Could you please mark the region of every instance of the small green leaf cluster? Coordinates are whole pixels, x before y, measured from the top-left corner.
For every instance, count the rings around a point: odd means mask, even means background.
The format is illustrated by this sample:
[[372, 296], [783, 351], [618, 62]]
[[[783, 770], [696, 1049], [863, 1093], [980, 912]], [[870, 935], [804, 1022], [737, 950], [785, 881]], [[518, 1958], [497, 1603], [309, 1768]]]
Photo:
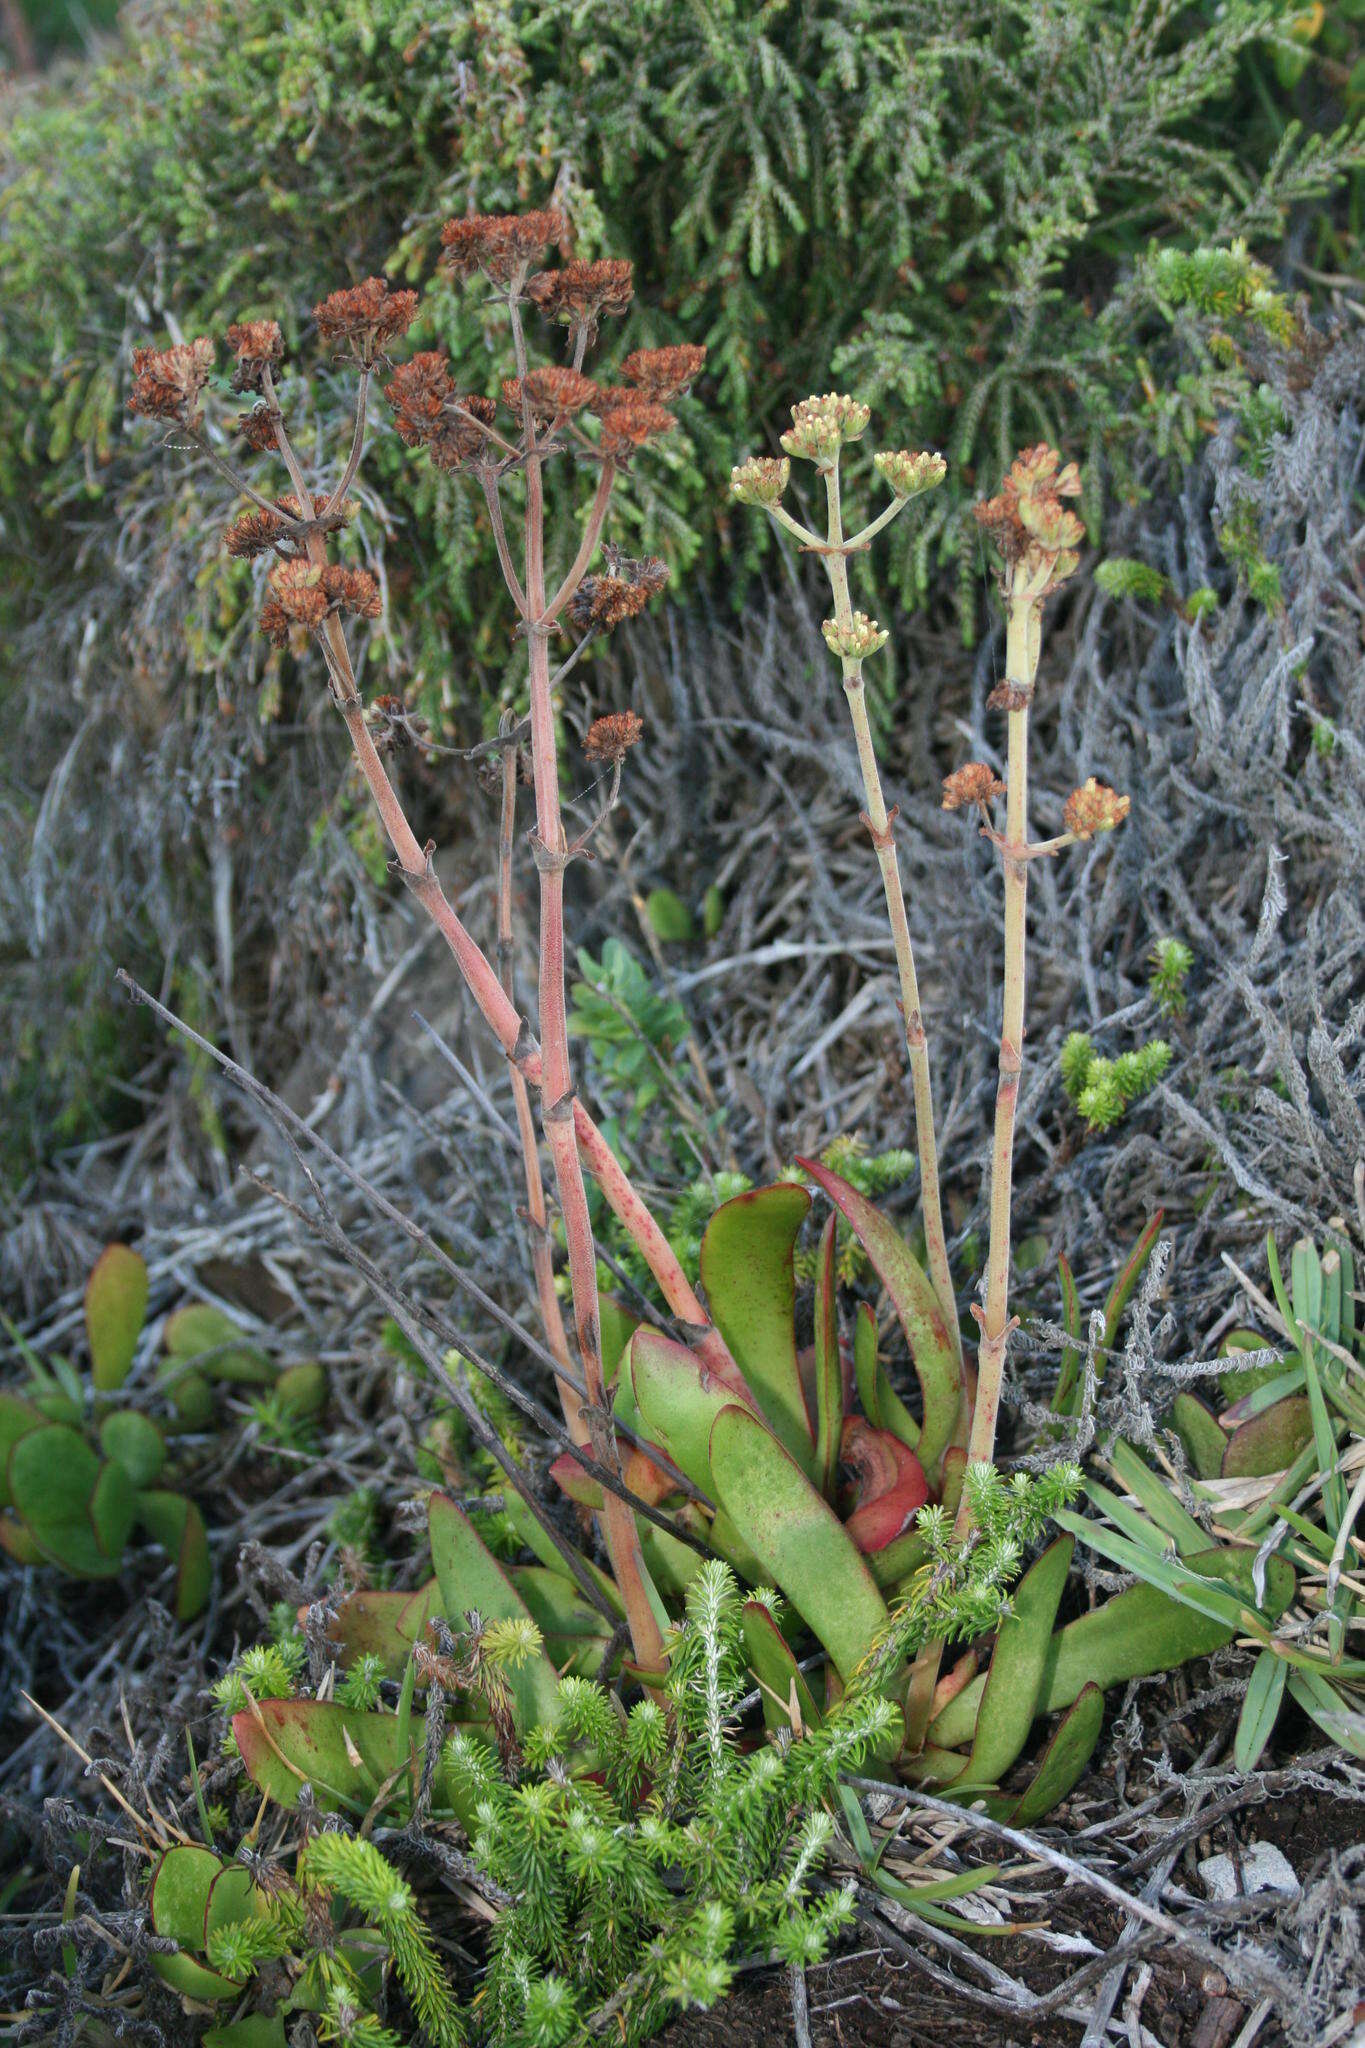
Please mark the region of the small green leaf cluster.
[[620, 940], [607, 939], [599, 960], [580, 948], [577, 961], [582, 979], [572, 985], [569, 1031], [587, 1045], [605, 1097], [625, 1106], [618, 1120], [628, 1138], [638, 1139], [649, 1107], [672, 1091], [671, 1059], [689, 1032], [688, 1016], [678, 1002], [659, 993], [639, 960]]
[[1066, 1459], [1036, 1475], [1018, 1471], [1007, 1480], [994, 1465], [969, 1464], [963, 1480], [970, 1511], [970, 1534], [965, 1542], [954, 1536], [954, 1517], [942, 1503], [920, 1509], [916, 1525], [930, 1552], [871, 1649], [849, 1692], [857, 1696], [886, 1683], [926, 1641], [969, 1641], [996, 1628], [1009, 1610], [1009, 1594], [1029, 1551], [1052, 1519], [1078, 1496], [1084, 1477], [1076, 1464]]
[[1093, 1132], [1112, 1128], [1138, 1099], [1157, 1085], [1169, 1066], [1172, 1048], [1164, 1039], [1157, 1039], [1111, 1060], [1097, 1055], [1087, 1032], [1073, 1031], [1064, 1042], [1059, 1059], [1064, 1087], [1070, 1099]]
[[1168, 1017], [1178, 1017], [1184, 1014], [1187, 1006], [1186, 983], [1194, 958], [1192, 951], [1183, 941], [1166, 934], [1156, 940], [1150, 952], [1149, 994], [1161, 1014]]

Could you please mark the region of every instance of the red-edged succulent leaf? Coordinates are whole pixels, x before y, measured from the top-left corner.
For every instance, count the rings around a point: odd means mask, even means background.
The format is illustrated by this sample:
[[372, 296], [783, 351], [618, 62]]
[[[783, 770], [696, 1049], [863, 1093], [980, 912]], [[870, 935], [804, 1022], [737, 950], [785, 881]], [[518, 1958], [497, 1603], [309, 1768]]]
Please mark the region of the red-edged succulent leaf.
[[[381, 1657], [387, 1676], [399, 1676], [412, 1649], [432, 1616], [443, 1613], [437, 1581], [433, 1578], [414, 1591], [363, 1590], [350, 1594], [333, 1614], [328, 1625], [328, 1639], [344, 1669], [364, 1654]], [[301, 1621], [308, 1610], [300, 1609]]]
[[[429, 1533], [433, 1564], [445, 1613], [455, 1625], [467, 1611], [477, 1611], [485, 1622], [513, 1619], [531, 1621], [530, 1612], [505, 1569], [484, 1544], [461, 1509], [446, 1496], [434, 1491], [428, 1501]], [[526, 1659], [507, 1674], [517, 1726], [525, 1734], [537, 1723], [552, 1720], [558, 1708], [558, 1674], [543, 1653]]]
[[623, 1357], [622, 1372], [629, 1380], [642, 1425], [684, 1475], [709, 1497], [714, 1494], [709, 1455], [710, 1430], [716, 1415], [725, 1404], [736, 1401], [758, 1414], [757, 1403], [735, 1368], [712, 1373], [695, 1353], [645, 1324], [632, 1335]]
[[[362, 1815], [388, 1787], [386, 1810], [401, 1818], [410, 1810], [412, 1789], [419, 1783], [425, 1742], [425, 1718], [415, 1714], [409, 1718], [407, 1756], [400, 1747], [402, 1720], [397, 1714], [349, 1710], [335, 1703], [304, 1699], [269, 1699], [232, 1717], [232, 1728], [245, 1768], [258, 1789], [284, 1808], [296, 1807], [303, 1783], [311, 1784], [320, 1808], [328, 1812], [343, 1807]], [[451, 1797], [442, 1772], [439, 1796]], [[467, 1826], [473, 1819], [472, 1811], [458, 1815]]]
[[926, 1502], [930, 1493], [924, 1470], [916, 1454], [889, 1431], [877, 1429], [859, 1417], [848, 1417], [843, 1426], [840, 1460], [856, 1474], [856, 1505], [844, 1522], [859, 1550], [865, 1554], [882, 1551], [906, 1531], [916, 1513]]
[[864, 1559], [830, 1507], [760, 1418], [736, 1404], [725, 1405], [712, 1425], [710, 1454], [717, 1501], [763, 1569], [822, 1642], [845, 1681], [857, 1667], [887, 1621], [887, 1609]]
[[957, 1429], [964, 1394], [956, 1346], [928, 1278], [894, 1227], [842, 1177], [818, 1161], [802, 1158], [797, 1161], [842, 1213], [862, 1245], [897, 1311], [921, 1388], [923, 1420], [915, 1449], [926, 1472], [932, 1474]]
[[[622, 1479], [637, 1497], [655, 1507], [678, 1489], [676, 1481], [640, 1446], [628, 1445], [622, 1447]], [[558, 1456], [549, 1467], [550, 1476], [569, 1499], [595, 1512], [603, 1507], [602, 1485], [585, 1470], [574, 1452], [566, 1451]]]
[[821, 1236], [816, 1273], [813, 1360], [813, 1408], [816, 1418], [816, 1450], [814, 1480], [827, 1499], [832, 1497], [836, 1483], [844, 1414], [844, 1377], [839, 1343], [835, 1265], [837, 1218], [831, 1210]]
[[793, 1256], [795, 1241], [810, 1208], [809, 1192], [795, 1183], [780, 1183], [744, 1193], [723, 1204], [712, 1216], [701, 1243], [700, 1271], [710, 1313], [752, 1396], [783, 1445], [810, 1477], [815, 1465], [815, 1435], [802, 1387], [795, 1338], [795, 1282]]

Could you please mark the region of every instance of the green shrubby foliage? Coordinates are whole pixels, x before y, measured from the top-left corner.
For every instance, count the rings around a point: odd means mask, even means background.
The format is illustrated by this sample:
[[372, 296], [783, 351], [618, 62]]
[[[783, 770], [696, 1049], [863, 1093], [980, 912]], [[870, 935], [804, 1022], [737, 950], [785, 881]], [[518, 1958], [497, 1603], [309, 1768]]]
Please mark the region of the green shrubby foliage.
[[[764, 545], [761, 527], [729, 527], [713, 486], [733, 441], [833, 367], [880, 401], [892, 430], [945, 445], [958, 478], [902, 547], [893, 570], [904, 595], [919, 591], [936, 555], [956, 550], [971, 469], [1043, 434], [1087, 457], [1093, 491], [1153, 432], [1179, 452], [1198, 434], [1203, 373], [1172, 395], [1158, 361], [1173, 336], [1201, 373], [1200, 323], [1274, 325], [1288, 315], [1237, 239], [1272, 242], [1294, 202], [1327, 191], [1362, 152], [1359, 135], [1299, 133], [1270, 57], [1306, 47], [1298, 0], [1152, 8], [1140, 0], [1085, 0], [1061, 10], [1030, 0], [972, 0], [947, 14], [931, 0], [803, 0], [778, 10], [745, 0], [637, 0], [605, 11], [574, 0], [470, 0], [434, 15], [418, 0], [333, 0], [300, 12], [269, 0], [226, 9], [128, 8], [126, 38], [94, 69], [16, 108], [5, 145], [0, 304], [6, 306], [0, 482], [36, 544], [21, 599], [43, 598], [73, 556], [58, 530], [77, 509], [84, 527], [80, 579], [103, 577], [119, 540], [135, 564], [178, 538], [195, 664], [218, 672], [247, 663], [247, 573], [196, 547], [194, 480], [167, 486], [124, 468], [120, 345], [135, 333], [207, 332], [379, 269], [425, 282], [444, 214], [555, 198], [570, 214], [579, 252], [630, 254], [643, 289], [621, 345], [705, 339], [714, 386], [660, 478], [634, 480], [630, 521], [648, 544], [684, 560], [723, 537], [745, 551]], [[419, 540], [403, 655], [439, 697], [455, 632], [479, 664], [496, 658], [478, 598], [487, 537], [467, 498], [390, 445], [373, 483], [373, 549], [400, 525]], [[476, 367], [485, 355], [482, 308], [437, 287], [421, 334]]]

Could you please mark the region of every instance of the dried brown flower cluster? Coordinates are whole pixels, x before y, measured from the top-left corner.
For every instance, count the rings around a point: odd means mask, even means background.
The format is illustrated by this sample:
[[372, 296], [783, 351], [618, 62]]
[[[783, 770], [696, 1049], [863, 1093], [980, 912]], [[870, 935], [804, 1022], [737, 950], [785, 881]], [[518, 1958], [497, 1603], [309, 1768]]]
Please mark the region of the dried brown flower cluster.
[[275, 452], [278, 446], [275, 424], [275, 415], [267, 405], [259, 404], [250, 411], [238, 416], [237, 425], [239, 431], [252, 451], [260, 453]]
[[942, 809], [953, 810], [973, 804], [989, 804], [1005, 793], [1005, 784], [986, 763], [970, 762], [953, 771], [943, 780]]
[[397, 434], [410, 446], [426, 446], [436, 467], [451, 471], [484, 452], [489, 444], [479, 425], [491, 426], [497, 409], [492, 401], [478, 394], [459, 394], [449, 372], [448, 358], [438, 351], [419, 352], [395, 371], [384, 392], [394, 411]]
[[359, 285], [332, 292], [313, 309], [323, 342], [350, 343], [360, 361], [370, 364], [411, 325], [418, 308], [418, 293], [410, 290], [392, 291], [383, 278], [371, 277]]
[[278, 323], [271, 318], [232, 324], [227, 330], [226, 343], [236, 358], [231, 387], [238, 393], [260, 390], [262, 381], [262, 372], [282, 360], [284, 345], [282, 331]]
[[1011, 588], [1017, 593], [1044, 597], [1075, 571], [1084, 529], [1078, 517], [1063, 505], [1062, 499], [1080, 495], [1082, 479], [1074, 462], [1062, 466], [1059, 452], [1043, 442], [1021, 453], [1012, 464], [998, 495], [974, 506], [974, 516], [999, 549], [1011, 573]]
[[677, 424], [675, 416], [656, 403], [632, 395], [603, 411], [599, 443], [600, 452], [620, 461], [626, 459], [647, 441], [672, 430]]
[[593, 327], [603, 314], [622, 315], [628, 310], [634, 296], [633, 265], [626, 259], [601, 259], [594, 261], [575, 259], [556, 271], [542, 272], [528, 281], [525, 296], [549, 317], [574, 326]]
[[520, 416], [524, 399], [529, 401], [533, 414], [546, 419], [573, 414], [599, 405], [603, 395], [595, 381], [569, 366], [548, 366], [529, 370], [524, 379], [512, 378], [504, 379], [501, 387], [504, 405]]
[[1081, 839], [1088, 840], [1098, 833], [1115, 829], [1128, 815], [1131, 805], [1130, 796], [1122, 795], [1091, 777], [1068, 797], [1064, 809], [1064, 821], [1067, 829]]
[[643, 734], [643, 720], [633, 711], [604, 715], [593, 722], [586, 735], [585, 754], [589, 762], [619, 764], [630, 749], [637, 744]]
[[302, 513], [298, 500], [290, 494], [277, 499], [277, 510], [257, 508], [242, 515], [230, 524], [225, 533], [224, 543], [227, 553], [235, 559], [253, 559], [277, 546], [286, 538], [288, 531], [287, 520], [300, 520]]
[[556, 209], [547, 209], [518, 215], [471, 215], [446, 221], [441, 232], [443, 266], [451, 275], [463, 277], [480, 268], [497, 283], [511, 283], [525, 266], [540, 257], [549, 244], [561, 241], [566, 229], [565, 217]]
[[277, 647], [287, 646], [294, 628], [317, 632], [330, 613], [343, 610], [365, 617], [379, 617], [382, 607], [378, 584], [366, 570], [334, 564], [316, 565], [300, 557], [281, 562], [271, 573], [270, 584], [273, 595], [261, 610], [258, 626]]
[[630, 617], [638, 615], [652, 597], [664, 589], [670, 576], [666, 563], [657, 557], [631, 558], [609, 543], [602, 549], [607, 573], [599, 576], [585, 576], [570, 601], [568, 613], [571, 624], [581, 631], [608, 630]]
[[569, 602], [568, 613], [571, 623], [581, 631], [609, 630], [628, 618], [638, 615], [648, 602], [650, 593], [645, 587], [614, 576], [585, 576]]
[[634, 350], [621, 364], [621, 374], [629, 386], [635, 387], [643, 398], [662, 403], [685, 393], [704, 366], [707, 352], [704, 345], [681, 344], [653, 349]]
[[190, 424], [195, 417], [200, 394], [212, 370], [215, 351], [212, 341], [201, 339], [188, 344], [177, 344], [163, 350], [147, 347], [135, 349], [133, 359], [133, 382], [127, 409], [136, 414]]

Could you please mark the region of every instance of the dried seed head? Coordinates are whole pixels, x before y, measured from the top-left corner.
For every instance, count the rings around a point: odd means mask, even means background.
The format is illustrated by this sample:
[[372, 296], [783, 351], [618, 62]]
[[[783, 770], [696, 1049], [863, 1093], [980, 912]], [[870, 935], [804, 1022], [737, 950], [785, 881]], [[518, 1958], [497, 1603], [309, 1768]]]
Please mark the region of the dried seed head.
[[640, 397], [634, 397], [602, 412], [599, 445], [601, 453], [623, 460], [648, 440], [672, 430], [677, 424], [675, 416], [659, 405]]
[[326, 617], [329, 607], [328, 595], [322, 584], [323, 569], [301, 558], [281, 562], [271, 573], [269, 580], [276, 604], [288, 622], [315, 631]]
[[784, 493], [790, 477], [790, 462], [785, 458], [755, 457], [731, 469], [730, 491], [742, 503], [770, 508], [778, 504]]
[[1045, 597], [1074, 572], [1085, 531], [1079, 519], [1062, 505], [1062, 498], [1078, 496], [1082, 486], [1076, 464], [1062, 465], [1059, 453], [1044, 442], [1022, 452], [1013, 463], [997, 495], [974, 506], [974, 516], [999, 549], [1006, 563], [1012, 594]]
[[585, 754], [589, 761], [616, 764], [623, 760], [626, 754], [642, 738], [643, 721], [634, 711], [603, 715], [590, 726], [585, 742]]
[[666, 587], [670, 574], [667, 564], [658, 557], [633, 558], [629, 556], [616, 544], [608, 542], [603, 544], [602, 552], [608, 575], [645, 588], [649, 596], [656, 595]]
[[781, 445], [789, 456], [806, 459], [827, 466], [836, 456], [841, 446], [861, 437], [870, 420], [870, 408], [846, 395], [831, 393], [823, 396], [813, 396], [798, 402], [791, 409], [793, 425], [781, 438]]
[[524, 380], [505, 379], [502, 388], [504, 403], [519, 414], [524, 394], [536, 416], [547, 419], [596, 407], [601, 397], [600, 389], [592, 379], [567, 366], [550, 366], [529, 370]]
[[410, 290], [392, 291], [384, 279], [372, 276], [359, 285], [334, 291], [313, 309], [322, 341], [350, 343], [358, 359], [369, 365], [410, 326], [418, 310], [418, 293]]
[[274, 452], [278, 446], [273, 413], [267, 405], [260, 403], [249, 412], [239, 415], [237, 422], [238, 430], [254, 452]]
[[946, 460], [937, 452], [897, 450], [877, 452], [873, 458], [874, 466], [898, 499], [909, 499], [935, 487], [942, 482], [946, 474]]
[[638, 615], [649, 601], [651, 592], [645, 584], [631, 582], [621, 576], [585, 576], [568, 603], [568, 615], [571, 623], [580, 631], [609, 630], [628, 618]]
[[525, 266], [539, 258], [550, 243], [560, 241], [566, 232], [565, 217], [556, 209], [546, 209], [522, 214], [465, 216], [448, 220], [441, 229], [442, 266], [451, 275], [463, 277], [480, 268], [496, 282], [510, 283]]
[[266, 319], [233, 324], [227, 329], [226, 341], [236, 358], [231, 387], [240, 393], [261, 389], [262, 371], [282, 360], [284, 346], [282, 332], [277, 321]]
[[525, 295], [549, 317], [574, 326], [594, 327], [603, 314], [623, 315], [629, 308], [634, 294], [632, 262], [622, 259], [602, 259], [595, 261], [575, 259], [558, 270], [542, 272], [529, 280]]
[[385, 396], [395, 415], [395, 429], [407, 445], [424, 444], [438, 428], [445, 408], [456, 392], [447, 357], [439, 351], [419, 351], [394, 371], [385, 389]]
[[148, 347], [133, 350], [133, 382], [127, 409], [136, 414], [189, 424], [195, 419], [199, 396], [210, 375], [215, 354], [213, 341], [203, 338], [189, 344], [177, 344], [161, 351]]
[[1065, 828], [1081, 839], [1088, 840], [1098, 833], [1114, 830], [1127, 816], [1131, 805], [1130, 796], [1121, 795], [1091, 777], [1068, 797], [1064, 809]]
[[1005, 792], [1005, 784], [986, 763], [970, 762], [950, 773], [943, 781], [942, 809], [953, 810], [972, 804], [988, 805]]
[[855, 612], [847, 625], [841, 625], [836, 619], [822, 621], [821, 632], [832, 654], [842, 659], [859, 660], [877, 652], [886, 642], [890, 635], [865, 613]]
[[288, 646], [294, 630], [294, 623], [282, 604], [277, 599], [270, 599], [263, 605], [257, 620], [258, 629], [278, 648], [282, 649]]
[[322, 567], [320, 579], [321, 587], [331, 607], [369, 618], [379, 617], [383, 608], [377, 580], [367, 570], [335, 564], [328, 564]]
[[645, 397], [657, 402], [665, 402], [685, 392], [704, 367], [707, 351], [703, 345], [680, 344], [654, 349], [635, 350], [621, 363], [621, 375]]
[[384, 392], [394, 411], [396, 431], [409, 446], [426, 446], [435, 466], [450, 471], [486, 452], [488, 444], [476, 421], [491, 427], [496, 409], [493, 401], [477, 394], [459, 394], [450, 375], [447, 358], [438, 351], [419, 352], [395, 371]]
[[[286, 538], [287, 527], [279, 512], [258, 508], [243, 514], [230, 524], [224, 535], [224, 545], [228, 554], [235, 559], [250, 560], [275, 548]], [[297, 500], [281, 500], [281, 508], [292, 517], [298, 517]]]

